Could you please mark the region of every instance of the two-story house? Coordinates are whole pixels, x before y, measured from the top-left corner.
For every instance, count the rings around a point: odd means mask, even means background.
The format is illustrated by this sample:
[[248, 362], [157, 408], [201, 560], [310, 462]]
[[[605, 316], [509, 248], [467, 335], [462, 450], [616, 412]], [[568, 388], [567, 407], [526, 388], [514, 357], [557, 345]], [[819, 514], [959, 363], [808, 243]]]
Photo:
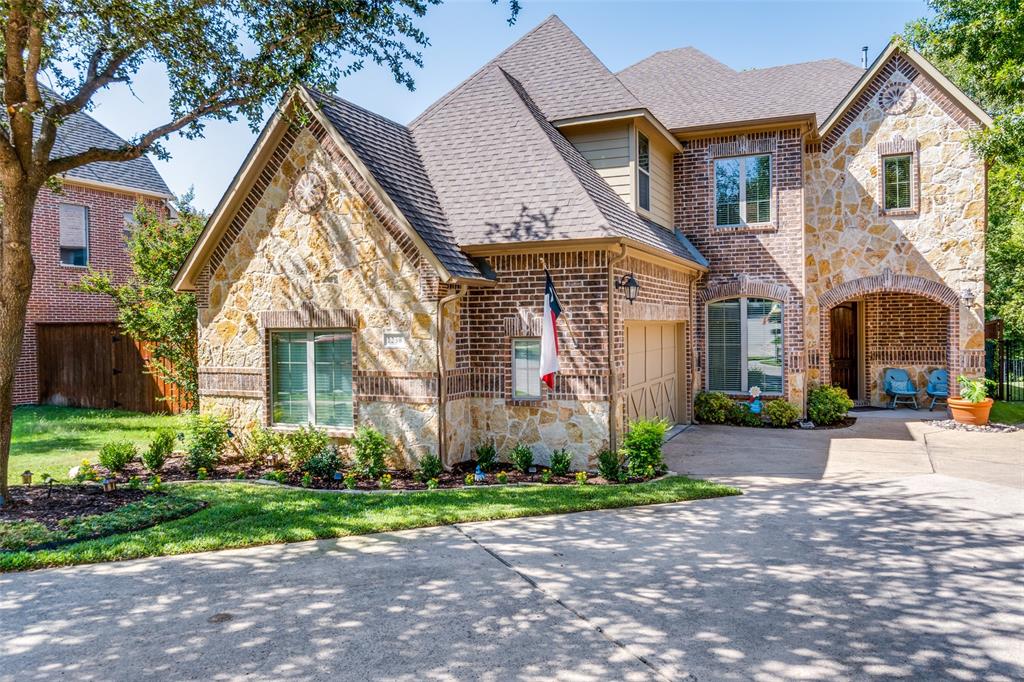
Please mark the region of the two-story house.
[[[618, 440], [628, 420], [641, 416], [688, 422], [696, 392], [713, 389], [743, 396], [752, 386], [803, 407], [809, 385], [838, 381], [861, 403], [880, 402], [879, 373], [887, 366], [979, 374], [982, 369], [983, 240], [985, 227], [985, 165], [966, 143], [971, 130], [989, 123], [989, 117], [919, 55], [890, 45], [867, 70], [833, 60], [739, 72], [690, 47], [658, 53], [616, 74], [609, 71], [556, 16], [538, 26], [404, 126], [337, 98], [303, 87], [291, 93], [267, 125], [179, 275], [176, 286], [199, 294], [201, 410], [228, 413], [240, 428], [259, 424], [284, 429], [312, 422], [343, 438], [359, 423], [372, 423], [393, 437], [408, 460], [435, 451], [448, 463], [471, 457], [473, 446], [492, 439], [503, 452], [521, 440], [543, 453], [565, 446], [583, 463]], [[538, 378], [545, 270], [550, 272], [560, 299], [560, 369], [550, 390]]]
[[[132, 223], [134, 210], [139, 202], [164, 215], [173, 196], [148, 157], [121, 163], [95, 163], [74, 169], [61, 178], [59, 190], [44, 187], [39, 194], [32, 222], [32, 254], [35, 268], [19, 362], [16, 368], [13, 398], [14, 405], [51, 402], [100, 407], [114, 406], [102, 388], [112, 386], [112, 374], [119, 368], [111, 366], [111, 334], [116, 332], [117, 311], [107, 296], [75, 292], [72, 288], [90, 268], [112, 272], [122, 282], [131, 272], [124, 238]], [[72, 115], [60, 128], [53, 155], [74, 154], [93, 146], [116, 148], [127, 143], [91, 117], [81, 112]]]

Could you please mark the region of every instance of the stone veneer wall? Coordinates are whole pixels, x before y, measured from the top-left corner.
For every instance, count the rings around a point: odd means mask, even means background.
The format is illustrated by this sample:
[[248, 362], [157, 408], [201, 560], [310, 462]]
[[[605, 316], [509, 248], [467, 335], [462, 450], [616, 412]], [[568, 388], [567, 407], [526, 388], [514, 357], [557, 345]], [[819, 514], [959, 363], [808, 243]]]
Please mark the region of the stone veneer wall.
[[[720, 298], [746, 296], [774, 298], [783, 302], [784, 395], [798, 406], [803, 402], [805, 365], [803, 323], [804, 316], [803, 229], [803, 146], [801, 130], [795, 128], [742, 135], [716, 136], [684, 141], [685, 152], [675, 155], [675, 224], [710, 262], [710, 273], [701, 281], [694, 330], [694, 340], [698, 362], [695, 375], [703, 383], [706, 364], [705, 329], [706, 303]], [[716, 227], [714, 211], [714, 161], [718, 158], [770, 152], [772, 159], [772, 221], [740, 227]]]
[[[895, 55], [843, 119], [844, 123], [821, 144], [809, 147], [805, 162], [806, 270], [807, 283], [806, 332], [811, 381], [829, 381], [827, 327], [828, 309], [842, 298], [829, 292], [848, 291], [853, 296], [881, 292], [882, 298], [902, 293], [923, 295], [946, 306], [950, 322], [946, 340], [950, 373], [982, 374], [984, 366], [984, 332], [982, 315], [984, 298], [985, 170], [983, 160], [968, 147], [969, 132], [975, 124], [905, 58]], [[881, 206], [881, 155], [905, 150], [914, 153], [914, 208], [910, 211], [888, 214]], [[885, 112], [877, 94], [896, 82], [910, 90], [896, 112]], [[977, 304], [969, 310], [958, 299], [962, 290], [972, 291]]]
[[[269, 423], [268, 351], [270, 330], [343, 326], [353, 329], [353, 377], [356, 423], [371, 423], [392, 437], [398, 446], [397, 459], [407, 464], [438, 448], [436, 337], [436, 286], [408, 239], [378, 215], [351, 168], [318, 126], [288, 132], [272, 162], [248, 199], [249, 211], [220, 246], [199, 295], [200, 410], [226, 413], [240, 429]], [[308, 168], [322, 174], [328, 194], [321, 208], [310, 215], [298, 211], [288, 194], [298, 174]], [[403, 349], [384, 349], [384, 331], [405, 332], [408, 346]]]

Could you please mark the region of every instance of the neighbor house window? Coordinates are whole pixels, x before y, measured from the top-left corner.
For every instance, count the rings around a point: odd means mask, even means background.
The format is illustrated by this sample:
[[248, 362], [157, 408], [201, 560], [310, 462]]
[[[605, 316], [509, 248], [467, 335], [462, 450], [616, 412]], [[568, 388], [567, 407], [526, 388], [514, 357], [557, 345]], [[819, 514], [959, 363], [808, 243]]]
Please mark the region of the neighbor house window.
[[290, 331], [271, 333], [271, 401], [272, 423], [283, 425], [313, 424], [321, 427], [351, 428], [353, 423], [352, 356], [352, 335], [346, 331]]
[[137, 224], [133, 211], [123, 212], [123, 235], [126, 241], [131, 238], [133, 232], [137, 226]]
[[514, 339], [512, 343], [512, 363], [513, 395], [514, 399], [537, 399], [541, 398], [540, 379], [540, 338], [524, 338], [522, 339]]
[[738, 298], [708, 304], [707, 312], [708, 390], [744, 393], [756, 385], [766, 394], [782, 394], [782, 354], [783, 340], [781, 303], [766, 299]]
[[65, 265], [76, 266], [86, 266], [88, 262], [88, 209], [84, 206], [61, 203], [59, 207], [59, 218], [60, 262]]
[[638, 133], [638, 204], [641, 209], [650, 210], [650, 146], [648, 138], [641, 133]]
[[911, 173], [912, 155], [891, 156], [883, 158], [884, 172], [884, 206], [886, 210], [911, 209], [912, 205], [911, 186]]
[[757, 155], [755, 156], [724, 158], [715, 161], [715, 205], [717, 226], [736, 226], [751, 223], [765, 223], [771, 221], [771, 155]]

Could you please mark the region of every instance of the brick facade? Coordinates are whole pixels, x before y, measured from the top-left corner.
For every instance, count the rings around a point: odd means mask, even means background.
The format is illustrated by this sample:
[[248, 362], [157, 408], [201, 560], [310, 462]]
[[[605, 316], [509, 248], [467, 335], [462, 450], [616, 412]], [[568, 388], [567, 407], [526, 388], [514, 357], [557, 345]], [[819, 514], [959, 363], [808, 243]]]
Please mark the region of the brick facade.
[[[89, 265], [94, 269], [111, 271], [117, 280], [124, 281], [130, 272], [130, 264], [124, 242], [125, 230], [125, 214], [133, 211], [141, 197], [126, 191], [116, 191], [75, 184], [69, 180], [58, 195], [46, 188], [40, 191], [32, 223], [32, 251], [35, 268], [32, 291], [28, 305], [21, 355], [16, 370], [13, 403], [17, 405], [38, 403], [36, 326], [40, 324], [114, 322], [117, 311], [106, 296], [74, 292], [69, 288], [80, 281], [87, 268], [63, 265], [60, 261], [59, 242], [59, 206], [63, 203], [87, 206], [88, 215], [88, 243]], [[163, 210], [164, 201], [148, 197], [142, 200], [153, 210]]]

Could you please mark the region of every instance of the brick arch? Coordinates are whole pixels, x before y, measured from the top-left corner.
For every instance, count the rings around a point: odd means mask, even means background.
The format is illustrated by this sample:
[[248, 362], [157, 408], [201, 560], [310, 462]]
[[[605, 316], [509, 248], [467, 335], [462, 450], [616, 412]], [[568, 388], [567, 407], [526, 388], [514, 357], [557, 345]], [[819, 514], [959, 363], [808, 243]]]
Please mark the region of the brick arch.
[[862, 295], [883, 292], [903, 293], [917, 295], [933, 300], [955, 311], [959, 304], [959, 297], [956, 292], [944, 284], [917, 276], [897, 274], [886, 268], [881, 274], [847, 281], [826, 291], [818, 297], [819, 307], [824, 313], [839, 304]]
[[[819, 351], [816, 359], [819, 365], [822, 385], [831, 385], [831, 368], [829, 360], [831, 341], [831, 310], [837, 305], [862, 296], [879, 293], [899, 293], [919, 296], [940, 304], [948, 310], [946, 352], [946, 368], [952, 378], [959, 374], [964, 363], [960, 353], [959, 310], [960, 297], [954, 290], [942, 283], [916, 276], [893, 273], [888, 267], [880, 274], [847, 281], [822, 293], [818, 298], [819, 308]], [[954, 396], [958, 394], [957, 382], [951, 382], [950, 389]]]
[[745, 275], [734, 280], [709, 286], [701, 290], [698, 294], [698, 301], [703, 304], [719, 300], [744, 296], [748, 297], [774, 299], [783, 303], [787, 302], [790, 296], [790, 288], [785, 285], [773, 282], [751, 281]]

